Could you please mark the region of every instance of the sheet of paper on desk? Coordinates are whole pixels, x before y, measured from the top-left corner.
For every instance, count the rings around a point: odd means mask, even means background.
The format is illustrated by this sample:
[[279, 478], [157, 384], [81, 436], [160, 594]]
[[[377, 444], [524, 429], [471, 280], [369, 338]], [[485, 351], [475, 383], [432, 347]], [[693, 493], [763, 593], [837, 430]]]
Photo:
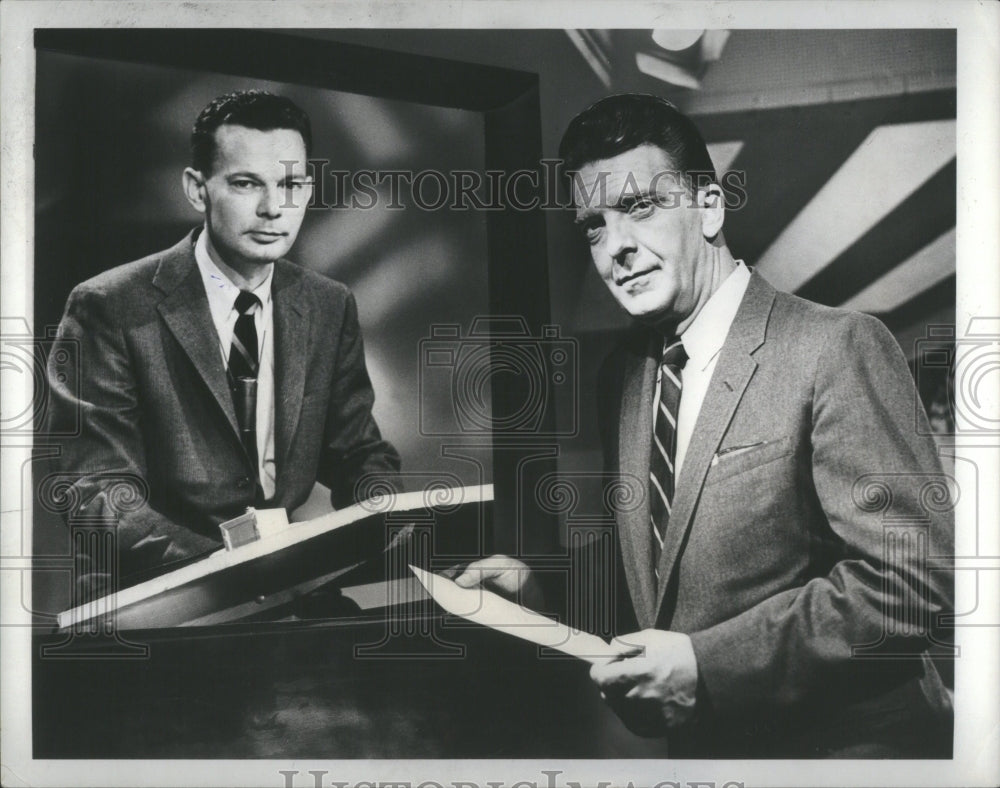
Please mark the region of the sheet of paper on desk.
[[464, 588], [447, 578], [410, 565], [410, 568], [435, 601], [448, 612], [468, 620], [593, 663], [604, 662], [619, 655], [619, 651], [597, 636], [575, 630], [546, 616], [527, 609], [480, 587]]

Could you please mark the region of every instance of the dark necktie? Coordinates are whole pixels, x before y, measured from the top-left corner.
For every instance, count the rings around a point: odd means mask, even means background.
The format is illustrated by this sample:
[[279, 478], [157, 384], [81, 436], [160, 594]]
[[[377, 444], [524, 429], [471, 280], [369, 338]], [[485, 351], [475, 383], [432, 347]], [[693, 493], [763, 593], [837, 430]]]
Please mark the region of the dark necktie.
[[651, 526], [654, 551], [654, 571], [658, 565], [669, 520], [674, 495], [676, 438], [677, 417], [681, 395], [681, 371], [688, 358], [680, 340], [675, 340], [665, 349], [660, 367], [660, 397], [655, 417], [650, 469], [650, 500]]
[[258, 364], [258, 341], [253, 312], [254, 307], [260, 305], [260, 300], [250, 291], [241, 291], [236, 299], [235, 306], [238, 316], [235, 326], [229, 357], [229, 370], [234, 402], [241, 439], [255, 469], [258, 461], [255, 424], [256, 418], [256, 395]]

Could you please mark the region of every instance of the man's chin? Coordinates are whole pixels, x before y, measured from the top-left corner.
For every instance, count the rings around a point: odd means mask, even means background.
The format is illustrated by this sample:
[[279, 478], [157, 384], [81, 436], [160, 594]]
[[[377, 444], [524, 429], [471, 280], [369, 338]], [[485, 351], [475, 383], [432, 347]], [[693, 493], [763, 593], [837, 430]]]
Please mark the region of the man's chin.
[[245, 249], [242, 256], [246, 262], [262, 265], [270, 264], [283, 257], [288, 250], [289, 245], [285, 244], [273, 244]]
[[660, 302], [653, 303], [644, 301], [644, 299], [635, 299], [622, 304], [631, 317], [644, 324], [656, 327], [676, 321], [669, 308]]

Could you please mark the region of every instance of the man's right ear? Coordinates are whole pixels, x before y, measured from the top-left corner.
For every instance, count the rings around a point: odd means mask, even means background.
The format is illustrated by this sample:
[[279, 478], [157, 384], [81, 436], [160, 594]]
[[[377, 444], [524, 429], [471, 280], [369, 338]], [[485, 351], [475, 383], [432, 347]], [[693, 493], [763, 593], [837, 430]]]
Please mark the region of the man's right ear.
[[186, 197], [190, 204], [200, 213], [205, 213], [207, 208], [205, 179], [199, 171], [189, 167], [184, 170], [182, 178], [183, 188]]

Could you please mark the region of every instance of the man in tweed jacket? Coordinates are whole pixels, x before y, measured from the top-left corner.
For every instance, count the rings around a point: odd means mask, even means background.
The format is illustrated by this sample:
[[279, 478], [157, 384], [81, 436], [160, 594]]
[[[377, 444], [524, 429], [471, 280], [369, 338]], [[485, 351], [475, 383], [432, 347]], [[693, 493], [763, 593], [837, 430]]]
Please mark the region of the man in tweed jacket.
[[[605, 699], [630, 729], [642, 735], [666, 736], [671, 757], [951, 757], [951, 700], [927, 652], [935, 647], [933, 627], [952, 606], [952, 574], [928, 568], [954, 554], [951, 493], [904, 357], [884, 325], [869, 316], [820, 306], [777, 291], [730, 253], [723, 234], [725, 204], [705, 144], [693, 123], [668, 103], [653, 96], [623, 95], [602, 100], [572, 120], [559, 152], [573, 178], [576, 222], [587, 236], [595, 268], [619, 303], [641, 326], [602, 367], [597, 400], [607, 473], [650, 482], [643, 505], [616, 512], [618, 563], [617, 629], [620, 658], [594, 666], [590, 673]], [[653, 485], [654, 420], [667, 379], [659, 372], [665, 349], [679, 341], [686, 352], [679, 374], [672, 497], [668, 496], [668, 517], [659, 522], [650, 503], [659, 492]], [[506, 592], [525, 592], [533, 581], [522, 563], [494, 558], [470, 565], [459, 584], [485, 583]]]
[[[311, 131], [307, 115], [289, 100], [257, 90], [220, 96], [201, 112], [192, 135], [193, 163], [184, 173], [184, 192], [205, 223], [170, 249], [102, 273], [72, 290], [57, 340], [79, 344], [79, 364], [62, 377], [50, 372], [53, 400], [50, 419], [56, 431], [79, 418], [81, 434], [63, 442], [62, 467], [73, 476], [71, 516], [114, 523], [120, 586], [160, 573], [221, 546], [218, 524], [254, 505], [292, 509], [304, 503], [317, 480], [330, 487], [336, 508], [354, 503], [356, 482], [367, 473], [393, 476], [400, 466], [396, 450], [382, 439], [371, 412], [374, 396], [366, 369], [355, 301], [345, 286], [282, 259], [295, 241], [312, 191], [306, 168]], [[238, 312], [234, 303], [242, 290], [253, 294], [251, 314], [259, 341], [255, 438], [241, 440], [228, 364]], [[96, 567], [87, 582], [106, 581], [107, 567]]]

